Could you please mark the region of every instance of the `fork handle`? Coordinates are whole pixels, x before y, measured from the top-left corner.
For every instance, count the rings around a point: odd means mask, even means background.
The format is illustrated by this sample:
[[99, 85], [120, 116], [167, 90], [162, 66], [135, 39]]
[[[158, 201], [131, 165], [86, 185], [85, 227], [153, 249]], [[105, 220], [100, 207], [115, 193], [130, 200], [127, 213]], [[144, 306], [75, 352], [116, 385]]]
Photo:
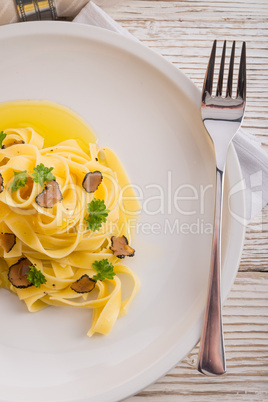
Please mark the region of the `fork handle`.
[[222, 322], [221, 299], [220, 279], [221, 273], [221, 233], [222, 211], [222, 202], [224, 175], [224, 172], [216, 167], [216, 194], [215, 209], [214, 224], [213, 241], [210, 270], [208, 292], [206, 308], [200, 346], [199, 355], [198, 370], [205, 375], [220, 375], [225, 373], [225, 358], [223, 334]]

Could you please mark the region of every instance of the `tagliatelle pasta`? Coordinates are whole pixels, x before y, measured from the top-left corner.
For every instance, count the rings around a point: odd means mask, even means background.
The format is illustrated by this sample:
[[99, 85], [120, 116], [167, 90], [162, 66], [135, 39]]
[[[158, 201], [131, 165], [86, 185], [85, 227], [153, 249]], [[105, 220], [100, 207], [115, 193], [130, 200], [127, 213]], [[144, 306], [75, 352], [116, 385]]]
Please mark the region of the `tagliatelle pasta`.
[[[100, 148], [94, 143], [90, 143], [87, 152], [81, 148], [76, 140], [69, 139], [51, 147], [44, 147], [44, 138], [32, 129], [28, 128], [4, 129], [4, 137], [0, 151], [0, 176], [1, 180], [0, 201], [0, 275], [1, 285], [16, 294], [26, 305], [30, 312], [36, 312], [50, 305], [79, 307], [93, 310], [92, 322], [88, 333], [89, 337], [95, 333], [108, 334], [118, 318], [127, 313], [129, 305], [139, 290], [139, 280], [136, 274], [123, 264], [111, 249], [115, 237], [124, 239], [122, 243], [127, 250], [126, 255], [133, 255], [131, 244], [131, 232], [129, 228], [129, 213], [124, 202], [119, 177], [122, 173], [122, 167], [114, 153], [109, 148]], [[94, 267], [95, 262], [105, 261], [107, 269], [113, 267], [113, 275], [100, 280]], [[95, 214], [89, 209], [94, 207], [94, 203], [101, 209], [108, 211], [102, 221], [90, 225], [89, 218]], [[36, 286], [29, 279], [29, 266], [36, 270], [45, 280]], [[132, 285], [132, 289], [123, 301], [122, 296], [123, 277], [127, 277]], [[38, 168], [46, 170], [45, 182], [35, 180], [38, 175]], [[91, 286], [90, 291], [83, 291], [83, 285], [88, 281]], [[14, 276], [19, 284], [14, 284]], [[91, 178], [93, 185], [87, 183]], [[8, 240], [8, 244], [3, 243]]]

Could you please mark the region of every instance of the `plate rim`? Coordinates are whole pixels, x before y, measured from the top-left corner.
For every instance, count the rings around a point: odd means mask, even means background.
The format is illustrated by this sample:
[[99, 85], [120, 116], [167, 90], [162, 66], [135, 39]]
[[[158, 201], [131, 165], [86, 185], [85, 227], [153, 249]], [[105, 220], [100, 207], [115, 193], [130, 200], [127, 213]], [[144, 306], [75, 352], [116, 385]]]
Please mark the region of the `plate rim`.
[[[192, 103], [199, 108], [200, 102], [201, 92], [195, 84], [177, 67], [162, 56], [138, 41], [130, 39], [119, 33], [113, 32], [103, 28], [79, 23], [72, 23], [61, 21], [35, 21], [24, 24], [19, 23], [2, 26], [0, 28], [0, 40], [15, 37], [22, 35], [29, 36], [38, 34], [49, 35], [64, 35], [98, 41], [120, 49], [136, 56], [146, 62], [166, 76], [175, 85], [180, 88]], [[187, 338], [187, 349], [182, 358], [174, 358], [175, 353], [173, 351], [178, 345], [174, 345], [171, 351], [161, 358], [161, 369], [156, 368], [156, 363], [142, 372], [137, 373], [134, 377], [110, 390], [101, 395], [94, 396], [94, 402], [115, 402], [129, 397], [139, 392], [146, 387], [156, 382], [159, 378], [163, 376], [188, 355], [199, 340], [199, 335], [192, 335], [200, 325], [200, 322], [195, 322], [191, 331], [191, 337], [188, 333]], [[224, 294], [223, 301], [225, 301], [237, 274], [242, 253], [245, 235], [245, 225], [241, 225], [241, 237], [234, 270], [228, 284], [228, 288], [224, 290]], [[241, 181], [243, 177], [237, 155], [232, 143], [230, 149], [231, 158], [236, 170], [237, 176]], [[241, 209], [245, 212], [245, 193], [243, 190], [241, 194], [242, 202]], [[90, 395], [85, 399], [72, 399], [73, 402], [88, 402], [90, 399]], [[185, 91], [186, 86], [188, 91]]]

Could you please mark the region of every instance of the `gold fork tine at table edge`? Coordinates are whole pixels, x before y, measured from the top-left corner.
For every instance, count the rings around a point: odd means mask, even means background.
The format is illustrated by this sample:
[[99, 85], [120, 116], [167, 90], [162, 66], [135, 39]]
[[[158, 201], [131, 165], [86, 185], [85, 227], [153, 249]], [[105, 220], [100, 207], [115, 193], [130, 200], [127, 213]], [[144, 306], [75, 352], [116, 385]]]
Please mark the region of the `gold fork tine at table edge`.
[[216, 41], [214, 41], [205, 77], [202, 94], [201, 109], [201, 114], [204, 125], [213, 142], [215, 151], [216, 161], [216, 196], [215, 201], [214, 226], [208, 290], [207, 301], [201, 338], [198, 363], [198, 370], [205, 375], [223, 375], [226, 371], [224, 344], [222, 322], [220, 277], [221, 275], [221, 235], [222, 213], [222, 200], [226, 157], [229, 145], [240, 126], [244, 115], [246, 96], [246, 44], [243, 42], [241, 54], [236, 98], [232, 98], [233, 75], [235, 52], [235, 42], [233, 42], [231, 54], [227, 84], [226, 97], [222, 98], [222, 91], [226, 46], [226, 41], [224, 42], [221, 60], [216, 96], [212, 96], [213, 81], [216, 52]]

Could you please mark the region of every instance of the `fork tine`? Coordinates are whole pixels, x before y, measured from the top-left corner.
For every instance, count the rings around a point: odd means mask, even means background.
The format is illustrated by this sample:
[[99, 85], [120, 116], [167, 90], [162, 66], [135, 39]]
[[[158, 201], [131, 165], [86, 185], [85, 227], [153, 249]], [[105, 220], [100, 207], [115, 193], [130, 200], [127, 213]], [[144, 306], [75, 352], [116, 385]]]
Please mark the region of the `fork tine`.
[[202, 100], [204, 103], [206, 95], [207, 92], [211, 95], [213, 84], [214, 66], [215, 62], [216, 50], [216, 40], [214, 40], [213, 46], [211, 52], [210, 58], [208, 64], [204, 81], [203, 89], [202, 94]]
[[238, 81], [237, 90], [237, 97], [241, 97], [245, 102], [246, 96], [246, 42], [243, 42], [241, 53], [239, 71]]
[[216, 96], [221, 96], [222, 94], [223, 77], [224, 73], [225, 56], [226, 50], [226, 41], [225, 39], [222, 51], [221, 61], [219, 75], [217, 87]]
[[232, 94], [232, 90], [233, 74], [234, 61], [235, 55], [235, 42], [234, 40], [232, 47], [231, 55], [230, 60], [229, 69], [227, 85], [226, 97], [230, 96], [231, 98]]

